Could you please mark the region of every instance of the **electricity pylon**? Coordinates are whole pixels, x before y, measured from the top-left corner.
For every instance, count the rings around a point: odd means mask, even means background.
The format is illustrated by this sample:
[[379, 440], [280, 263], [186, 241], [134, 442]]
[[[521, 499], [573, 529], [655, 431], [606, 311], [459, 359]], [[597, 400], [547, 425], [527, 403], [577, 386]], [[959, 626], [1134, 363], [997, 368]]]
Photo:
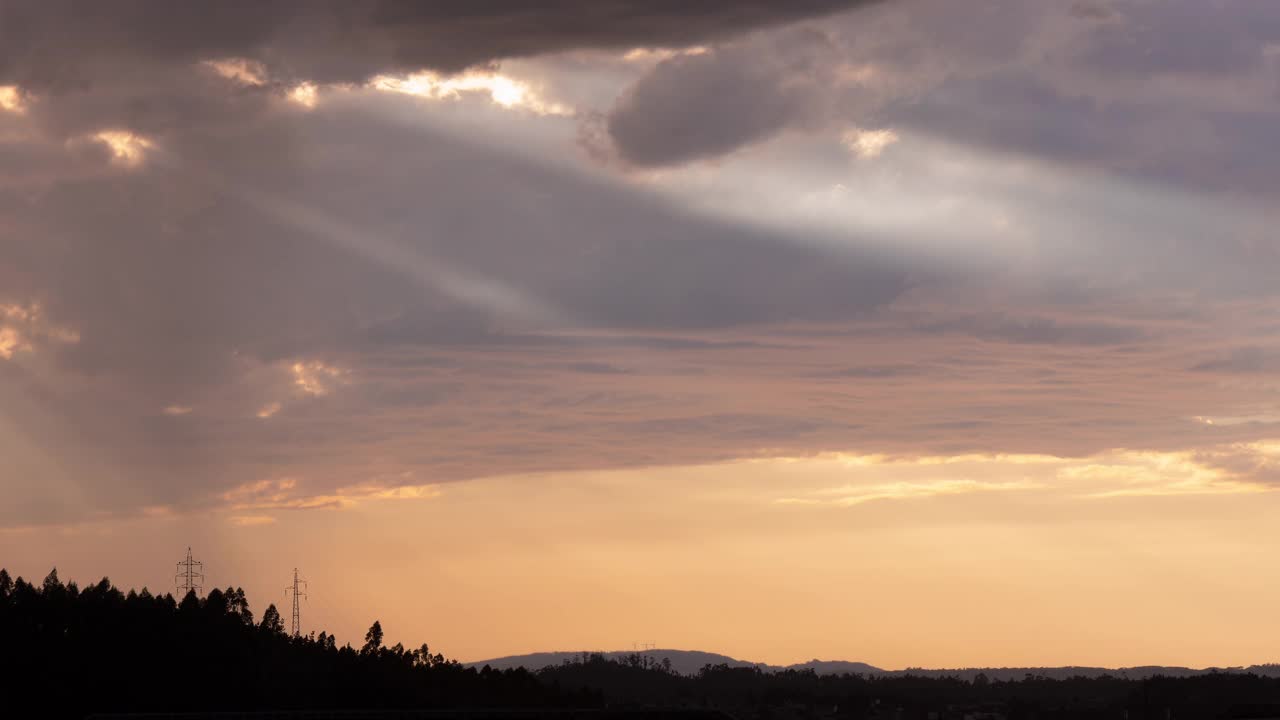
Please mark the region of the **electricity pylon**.
[[178, 562], [175, 577], [175, 584], [179, 601], [189, 593], [194, 591], [197, 596], [201, 595], [204, 578], [202, 562], [193, 560], [191, 548], [188, 547], [185, 560]]
[[292, 610], [291, 635], [295, 637], [300, 636], [300, 599], [306, 597], [306, 581], [298, 579], [298, 572], [296, 567], [293, 574], [293, 581], [292, 585], [285, 588], [286, 595], [292, 595]]

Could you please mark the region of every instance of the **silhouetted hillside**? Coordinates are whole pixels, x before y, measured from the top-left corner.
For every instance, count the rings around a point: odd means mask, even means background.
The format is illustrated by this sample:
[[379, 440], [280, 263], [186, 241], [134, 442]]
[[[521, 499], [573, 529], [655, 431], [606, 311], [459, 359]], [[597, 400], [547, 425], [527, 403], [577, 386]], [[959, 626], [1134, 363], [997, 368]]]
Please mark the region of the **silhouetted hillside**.
[[[146, 591], [122, 593], [106, 579], [81, 589], [74, 583], [62, 584], [54, 571], [38, 586], [0, 571], [0, 717], [81, 717], [90, 712], [130, 712], [334, 708], [599, 706], [600, 697], [557, 690], [524, 670], [478, 672], [431, 652], [426, 644], [412, 650], [383, 644], [381, 624], [374, 622], [359, 648], [340, 644], [326, 632], [297, 637], [287, 635], [276, 607], [268, 606], [257, 621], [241, 588], [213, 589], [202, 599], [191, 593], [181, 600]], [[39, 715], [14, 715], [14, 708], [39, 708]]]
[[876, 674], [887, 672], [868, 664], [859, 662], [813, 660], [788, 666], [778, 666], [740, 660], [721, 654], [699, 651], [668, 649], [651, 649], [642, 651], [609, 651], [545, 652], [508, 656], [466, 663], [470, 667], [480, 668], [486, 666], [496, 669], [524, 668], [533, 671], [570, 662], [577, 662], [588, 655], [598, 655], [608, 660], [621, 661], [636, 653], [658, 662], [669, 661], [671, 670], [681, 675], [694, 675], [707, 665], [722, 665], [730, 667], [754, 667], [769, 671], [792, 669], [801, 670], [811, 669], [820, 674], [845, 674], [849, 673]]
[[[505, 669], [524, 668], [531, 671], [581, 661], [586, 657], [597, 655], [607, 660], [624, 661], [637, 651], [621, 651], [593, 652], [589, 651], [563, 652], [544, 652], [521, 655], [508, 656], [475, 662], [465, 663], [470, 667], [478, 668], [488, 666], [494, 669]], [[644, 650], [638, 653], [660, 664], [664, 659], [669, 660], [672, 671], [684, 675], [693, 675], [707, 665], [725, 665], [731, 667], [756, 667], [757, 664], [738, 660], [724, 655], [708, 652], [668, 649]]]
[[[400, 717], [376, 710], [412, 710], [415, 717], [484, 719], [599, 718], [624, 716], [646, 720], [674, 716], [706, 720], [725, 712], [740, 720], [828, 719], [958, 720], [971, 717], [1050, 720], [1071, 718], [1198, 719], [1274, 717], [1280, 708], [1280, 685], [1275, 666], [1258, 666], [1263, 673], [1220, 673], [1141, 679], [1108, 674], [1086, 678], [1089, 668], [1060, 669], [1074, 676], [1057, 678], [1035, 670], [1016, 678], [1014, 668], [997, 671], [916, 671], [831, 674], [843, 664], [814, 661], [807, 667], [776, 670], [735, 661], [705, 664], [691, 675], [678, 672], [669, 652], [559, 655], [560, 662], [537, 670], [463, 667], [422, 645], [417, 650], [384, 646], [381, 624], [374, 622], [357, 649], [324, 633], [289, 637], [273, 605], [256, 619], [241, 589], [212, 590], [205, 598], [119, 591], [106, 580], [84, 588], [61, 582], [54, 571], [38, 586], [0, 571], [0, 718], [79, 718], [91, 714], [292, 711], [291, 717]], [[722, 657], [688, 652], [683, 661]], [[423, 716], [420, 710], [449, 710]]]
[[[694, 675], [707, 665], [759, 668], [766, 671], [811, 670], [819, 675], [860, 674], [864, 675], [954, 678], [970, 681], [981, 675], [990, 680], [1011, 681], [1022, 680], [1028, 676], [1064, 680], [1074, 678], [1096, 678], [1111, 676], [1139, 680], [1154, 677], [1188, 677], [1218, 673], [1250, 673], [1268, 677], [1280, 677], [1280, 665], [1271, 664], [1242, 667], [1197, 669], [1177, 666], [1144, 666], [1113, 668], [1082, 666], [1035, 667], [911, 668], [900, 670], [885, 670], [862, 662], [814, 660], [783, 666], [752, 662], [710, 652], [667, 649], [652, 649], [638, 652], [660, 663], [665, 659], [670, 660], [672, 671], [684, 675]], [[466, 663], [467, 667], [502, 669], [524, 668], [533, 671], [580, 660], [588, 655], [598, 655], [608, 660], [623, 661], [638, 651], [578, 652], [561, 651], [524, 654]]]
[[863, 662], [839, 661], [824, 661], [816, 659], [779, 668], [768, 666], [772, 669], [811, 670], [820, 675], [867, 674], [886, 674], [886, 671]]

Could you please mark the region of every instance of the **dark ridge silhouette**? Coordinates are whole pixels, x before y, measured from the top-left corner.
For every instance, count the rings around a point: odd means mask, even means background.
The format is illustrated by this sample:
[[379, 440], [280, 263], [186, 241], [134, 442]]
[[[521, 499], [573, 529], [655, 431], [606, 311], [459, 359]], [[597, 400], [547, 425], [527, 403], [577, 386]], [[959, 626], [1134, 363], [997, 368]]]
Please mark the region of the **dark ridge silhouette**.
[[374, 621], [358, 650], [326, 633], [289, 637], [274, 606], [268, 606], [257, 622], [242, 589], [212, 590], [204, 599], [190, 593], [181, 599], [142, 591], [122, 593], [106, 579], [84, 588], [60, 581], [55, 570], [38, 586], [0, 570], [0, 718], [262, 718], [371, 718], [492, 720], [658, 720], [709, 720], [870, 719], [919, 720], [1117, 718], [1133, 720], [1196, 720], [1280, 717], [1280, 678], [1253, 672], [1212, 672], [1184, 677], [1156, 676], [1143, 679], [1110, 675], [1055, 678], [1028, 671], [1022, 678], [930, 676], [908, 672], [820, 674], [815, 668], [771, 670], [752, 665], [708, 664], [688, 675], [677, 672], [671, 659], [636, 652], [614, 657], [584, 653], [538, 670], [463, 667], [422, 645], [417, 650], [384, 646], [382, 624]]
[[[383, 646], [381, 626], [376, 621], [358, 650], [326, 633], [289, 637], [274, 605], [268, 606], [257, 623], [241, 588], [214, 589], [201, 599], [191, 592], [179, 601], [170, 595], [152, 595], [148, 590], [121, 592], [106, 579], [81, 589], [74, 582], [62, 584], [54, 571], [38, 586], [0, 571], [0, 717], [79, 718], [91, 713], [289, 709], [600, 706], [600, 697], [556, 689], [524, 670], [501, 671], [467, 669], [422, 645], [416, 649]], [[39, 710], [31, 714], [11, 714], [15, 708]]]
[[734, 720], [731, 716], [712, 710], [605, 710], [557, 710], [553, 707], [542, 710], [445, 710], [405, 710], [276, 710], [257, 712], [114, 712], [110, 714], [89, 715], [90, 720], [362, 720]]
[[[1186, 677], [1217, 673], [1250, 673], [1270, 677], [1280, 677], [1280, 664], [1268, 664], [1225, 668], [1215, 667], [1199, 669], [1177, 666], [1142, 666], [1111, 668], [1087, 666], [1028, 667], [910, 668], [902, 670], [887, 670], [862, 662], [836, 660], [826, 661], [817, 659], [789, 665], [776, 665], [748, 661], [710, 652], [669, 649], [642, 650], [642, 655], [660, 659], [670, 659], [673, 671], [685, 675], [694, 675], [706, 665], [724, 665], [730, 667], [755, 667], [766, 671], [811, 670], [820, 675], [860, 674], [864, 675], [956, 678], [971, 681], [981, 674], [991, 680], [1020, 680], [1028, 675], [1063, 680], [1081, 677], [1092, 678], [1111, 676], [1133, 679], [1144, 679], [1152, 677]], [[469, 667], [489, 666], [495, 669], [509, 669], [522, 668], [535, 671], [578, 659], [585, 651], [556, 651], [507, 656], [465, 663]], [[608, 651], [595, 653], [612, 660], [624, 660], [634, 651]]]
[[[635, 651], [554, 651], [502, 657], [466, 663], [470, 667], [482, 667], [487, 665], [494, 669], [511, 669], [522, 668], [532, 671], [536, 671], [570, 662], [577, 662], [584, 656], [598, 655], [608, 660], [624, 662]], [[678, 674], [692, 675], [709, 665], [723, 665], [731, 667], [767, 667], [763, 665], [739, 660], [725, 655], [707, 652], [670, 649], [654, 649], [640, 652], [641, 656], [652, 658], [660, 662], [665, 659], [670, 661], [670, 668]]]

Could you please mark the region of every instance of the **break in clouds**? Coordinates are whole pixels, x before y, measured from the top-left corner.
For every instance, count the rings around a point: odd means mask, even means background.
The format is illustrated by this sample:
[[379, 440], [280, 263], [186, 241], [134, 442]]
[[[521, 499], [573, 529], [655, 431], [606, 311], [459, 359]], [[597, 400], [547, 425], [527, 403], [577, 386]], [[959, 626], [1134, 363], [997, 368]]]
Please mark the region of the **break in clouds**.
[[9, 460], [0, 525], [83, 522], [99, 516], [213, 507], [319, 508], [374, 494], [493, 475], [671, 465], [842, 452], [910, 456], [1029, 453], [1082, 457], [1119, 449], [1190, 452], [1242, 482], [1270, 483], [1273, 461], [1255, 448], [1274, 434], [1277, 246], [1273, 221], [1280, 10], [1254, 2], [902, 2], [553, 3], [536, 17], [512, 2], [461, 13], [452, 3], [224, 3], [178, 8], [166, 3], [0, 3], [0, 449]]

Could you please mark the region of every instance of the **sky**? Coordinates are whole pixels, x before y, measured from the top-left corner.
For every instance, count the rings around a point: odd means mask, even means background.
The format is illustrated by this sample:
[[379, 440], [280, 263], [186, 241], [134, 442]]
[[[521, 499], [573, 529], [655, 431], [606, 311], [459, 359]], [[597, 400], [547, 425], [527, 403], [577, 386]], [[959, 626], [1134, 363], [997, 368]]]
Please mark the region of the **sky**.
[[244, 586], [256, 613], [283, 600], [294, 567], [310, 582], [302, 626], [357, 644], [374, 618], [396, 640], [467, 661], [538, 650], [629, 649], [640, 642], [775, 663], [844, 658], [888, 668], [1041, 665], [1245, 665], [1276, 660], [1280, 486], [1280, 272], [1280, 6], [1249, 0], [751, 0], [435, 3], [274, 0], [201, 4], [0, 0], [0, 563], [13, 573], [172, 591], [174, 566], [191, 546], [213, 586]]

